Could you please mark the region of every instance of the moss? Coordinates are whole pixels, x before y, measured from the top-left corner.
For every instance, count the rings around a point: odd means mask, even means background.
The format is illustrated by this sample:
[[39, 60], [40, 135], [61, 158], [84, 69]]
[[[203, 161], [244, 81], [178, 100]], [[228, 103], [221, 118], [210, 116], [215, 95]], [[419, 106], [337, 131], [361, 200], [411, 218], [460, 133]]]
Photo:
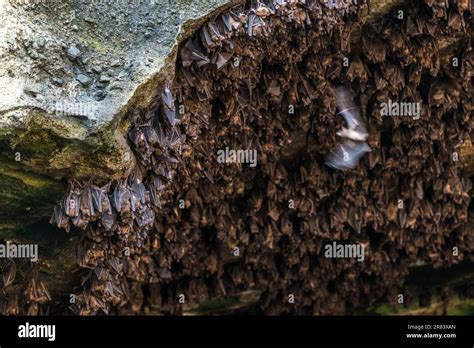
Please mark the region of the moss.
[[[418, 301], [414, 301], [409, 307], [397, 306], [391, 306], [387, 304], [380, 304], [369, 309], [366, 314], [373, 315], [438, 315], [442, 314], [444, 306], [439, 296], [433, 296], [432, 301], [432, 305], [428, 307], [419, 307]], [[448, 315], [474, 315], [474, 299], [462, 299], [457, 295], [450, 296], [447, 312]]]
[[0, 228], [0, 237], [6, 237], [6, 236], [18, 238], [22, 234], [20, 230], [26, 226], [32, 224], [49, 216], [55, 203], [59, 200], [65, 190], [65, 186], [62, 182], [26, 171], [25, 165], [11, 161], [0, 155], [0, 221], [2, 221]]
[[397, 313], [397, 311], [396, 307], [393, 307], [386, 304], [383, 304], [369, 309], [367, 314], [380, 315], [392, 315]]
[[256, 305], [260, 298], [261, 291], [257, 290], [249, 290], [224, 297], [214, 298], [201, 302], [198, 306], [185, 310], [184, 314], [189, 315], [199, 315], [220, 314], [224, 315], [235, 314], [241, 312], [251, 315], [259, 314], [257, 310]]
[[215, 312], [220, 310], [224, 310], [240, 302], [238, 297], [233, 296], [229, 296], [229, 297], [214, 299], [205, 301], [200, 304], [199, 307], [189, 312], [194, 313], [199, 313], [208, 311], [211, 312]]
[[12, 160], [17, 152], [21, 155], [21, 162], [27, 165], [30, 171], [58, 178], [66, 177], [80, 179], [86, 179], [92, 177], [99, 177], [105, 181], [112, 178], [117, 179], [126, 176], [126, 171], [133, 167], [128, 163], [124, 163], [123, 157], [125, 141], [117, 138], [115, 125], [104, 126], [95, 133], [89, 133], [87, 124], [83, 120], [71, 118], [65, 119], [52, 119], [41, 112], [33, 111], [30, 115], [26, 116], [27, 122], [21, 127], [0, 128], [0, 154]]
[[11, 223], [7, 223], [3, 222], [1, 223], [0, 224], [0, 231], [3, 230], [11, 229], [15, 228], [15, 224]]
[[82, 44], [88, 47], [91, 47], [101, 54], [105, 54], [105, 53], [109, 52], [111, 47], [106, 48], [103, 44], [97, 37], [92, 35], [93, 34], [88, 33], [88, 34], [89, 35], [80, 37], [80, 40]]
[[449, 315], [474, 315], [474, 299], [462, 299], [457, 296], [450, 300], [450, 305], [447, 311], [448, 316]]
[[[9, 160], [3, 156], [0, 156], [0, 239], [3, 243], [7, 241], [18, 243], [37, 244], [43, 278], [48, 288], [58, 292], [73, 291], [68, 282], [71, 277], [64, 276], [77, 268], [74, 258], [74, 250], [77, 239], [75, 235], [69, 235], [48, 223], [55, 203], [61, 198], [65, 190], [64, 183], [45, 176], [26, 171], [26, 165]], [[28, 262], [24, 260], [18, 260], [18, 267], [26, 270]]]
[[24, 184], [31, 187], [36, 188], [43, 188], [51, 185], [51, 179], [23, 171], [19, 170], [19, 166], [15, 166], [2, 161], [2, 167], [0, 167], [0, 173], [5, 176], [13, 178], [20, 181]]

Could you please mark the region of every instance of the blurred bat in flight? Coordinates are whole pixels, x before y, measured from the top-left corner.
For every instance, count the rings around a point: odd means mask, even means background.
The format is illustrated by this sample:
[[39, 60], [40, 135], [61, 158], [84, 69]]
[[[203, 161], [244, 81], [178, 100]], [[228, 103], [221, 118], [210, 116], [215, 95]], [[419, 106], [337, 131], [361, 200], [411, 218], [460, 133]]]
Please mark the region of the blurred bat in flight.
[[368, 133], [360, 116], [359, 110], [352, 100], [347, 89], [341, 86], [336, 88], [336, 104], [339, 111], [338, 114], [342, 115], [346, 122], [348, 128], [344, 127], [336, 134], [342, 138], [346, 138], [343, 142], [336, 145], [327, 158], [325, 164], [339, 170], [346, 170], [355, 168], [365, 153], [370, 152], [370, 148], [365, 141], [368, 137]]

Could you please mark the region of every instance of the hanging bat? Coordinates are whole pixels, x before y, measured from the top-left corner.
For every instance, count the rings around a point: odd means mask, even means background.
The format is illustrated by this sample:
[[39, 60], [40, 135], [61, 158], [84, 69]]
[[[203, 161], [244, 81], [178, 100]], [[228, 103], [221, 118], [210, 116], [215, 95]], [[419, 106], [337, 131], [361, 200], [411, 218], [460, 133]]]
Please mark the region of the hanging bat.
[[133, 191], [136, 196], [140, 199], [141, 203], [145, 204], [145, 187], [141, 181], [137, 179], [133, 180], [133, 181], [131, 186]]
[[100, 222], [106, 231], [108, 231], [112, 230], [113, 227], [116, 222], [117, 219], [116, 214], [112, 214], [107, 212], [102, 214]]
[[14, 261], [8, 258], [3, 267], [2, 274], [3, 272], [3, 279], [4, 287], [7, 287], [12, 284], [15, 278], [16, 274], [16, 265]]
[[175, 126], [178, 122], [179, 121], [176, 117], [176, 114], [174, 101], [174, 97], [170, 89], [169, 84], [165, 83], [161, 96], [163, 105], [163, 109], [167, 118], [167, 119], [171, 125], [171, 126]]
[[188, 40], [185, 45], [181, 51], [181, 58], [183, 62], [183, 66], [187, 67], [187, 66], [191, 65], [194, 60], [198, 67], [205, 65], [210, 63], [210, 60], [202, 51], [197, 40], [194, 41]]

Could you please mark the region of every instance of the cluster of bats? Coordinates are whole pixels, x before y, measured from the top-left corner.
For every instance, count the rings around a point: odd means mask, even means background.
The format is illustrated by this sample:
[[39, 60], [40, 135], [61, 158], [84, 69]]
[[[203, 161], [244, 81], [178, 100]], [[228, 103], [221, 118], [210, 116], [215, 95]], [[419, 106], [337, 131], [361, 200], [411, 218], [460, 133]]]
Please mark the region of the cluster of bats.
[[[209, 20], [180, 46], [174, 80], [164, 84], [151, 108], [131, 112], [128, 139], [139, 163], [130, 178], [105, 184], [71, 182], [70, 189], [54, 212], [52, 222], [65, 229], [74, 228], [82, 232], [76, 260], [85, 271], [72, 310], [79, 314], [177, 314], [208, 299], [231, 295], [253, 288], [262, 292], [256, 310], [269, 314], [333, 314], [358, 313], [378, 301], [394, 302], [398, 293], [407, 291], [402, 285], [411, 265], [421, 261], [444, 267], [472, 257], [474, 249], [470, 180], [463, 172], [462, 163], [453, 163], [451, 155], [472, 132], [474, 53], [472, 46], [472, 13], [463, 1], [436, 2], [420, 0], [403, 9], [402, 19], [394, 12], [366, 24], [369, 7], [365, 1], [268, 0], [235, 7]], [[381, 117], [379, 104], [389, 99], [422, 103], [424, 110], [420, 119]], [[334, 242], [363, 244], [367, 253], [364, 261], [324, 258], [324, 245]], [[227, 148], [258, 150], [258, 167], [217, 163], [217, 150]], [[437, 40], [461, 36], [455, 52], [460, 62], [456, 67], [441, 61]], [[462, 257], [452, 255], [453, 245], [461, 250]]]

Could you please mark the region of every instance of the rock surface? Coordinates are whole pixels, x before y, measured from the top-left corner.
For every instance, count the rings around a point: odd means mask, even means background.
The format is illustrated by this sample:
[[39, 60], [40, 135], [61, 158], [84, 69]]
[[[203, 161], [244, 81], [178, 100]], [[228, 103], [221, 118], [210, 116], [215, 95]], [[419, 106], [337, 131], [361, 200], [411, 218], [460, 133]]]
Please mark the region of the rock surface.
[[2, 0], [1, 4], [0, 81], [0, 130], [1, 152], [11, 159], [16, 151], [22, 153], [22, 161], [34, 171], [56, 177], [86, 178], [92, 176], [108, 178], [121, 178], [133, 167], [134, 160], [120, 130], [122, 115], [132, 108], [145, 107], [153, 101], [157, 87], [174, 67], [174, 52], [181, 39], [212, 12], [229, 3], [225, 0], [175, 1], [75, 1], [63, 2], [49, 1], [35, 2]]

